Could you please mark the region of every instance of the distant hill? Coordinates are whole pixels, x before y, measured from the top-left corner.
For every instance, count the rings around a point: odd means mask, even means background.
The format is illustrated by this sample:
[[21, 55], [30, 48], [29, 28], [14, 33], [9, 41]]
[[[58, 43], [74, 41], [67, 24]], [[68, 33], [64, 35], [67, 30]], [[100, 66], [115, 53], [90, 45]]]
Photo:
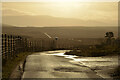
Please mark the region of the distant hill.
[[13, 26], [3, 25], [2, 29], [2, 33], [17, 35], [25, 36], [33, 38], [49, 38], [43, 33], [46, 33], [52, 37], [67, 38], [104, 38], [105, 33], [109, 31], [115, 32], [114, 33], [117, 38], [118, 33], [116, 32], [118, 32], [118, 28], [116, 27], [17, 27]]
[[2, 24], [2, 27], [17, 27], [15, 26], [14, 26], [6, 24]]
[[21, 15], [19, 16], [2, 16], [2, 23], [7, 24], [13, 25], [24, 26], [37, 26], [35, 27], [44, 26], [60, 26], [58, 25], [65, 26], [75, 26], [79, 25], [86, 26], [94, 26], [98, 25], [105, 26], [111, 25], [112, 26], [117, 24], [118, 23], [114, 23], [114, 24], [109, 22], [105, 22], [93, 20], [85, 20], [73, 18], [66, 18], [60, 17], [56, 17], [45, 15], [29, 16], [31, 15]]

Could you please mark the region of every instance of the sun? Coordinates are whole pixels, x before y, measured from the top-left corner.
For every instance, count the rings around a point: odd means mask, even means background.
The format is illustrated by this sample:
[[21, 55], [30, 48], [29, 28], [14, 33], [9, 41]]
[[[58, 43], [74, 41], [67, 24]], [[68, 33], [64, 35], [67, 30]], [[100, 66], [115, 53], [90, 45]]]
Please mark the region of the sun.
[[76, 12], [77, 14], [78, 12], [78, 10], [81, 9], [82, 10], [84, 6], [85, 5], [75, 2], [57, 2], [49, 4], [51, 6], [46, 7], [50, 10], [52, 11], [50, 13], [54, 14], [55, 13], [58, 15], [56, 16], [63, 17], [68, 17], [66, 16], [70, 17], [68, 16], [74, 16]]
[[[41, 13], [40, 14], [46, 15], [46, 12], [50, 14], [49, 15], [56, 17], [65, 17], [69, 18], [67, 17], [73, 18], [75, 16], [80, 15], [77, 13], [83, 13], [81, 11], [83, 10], [86, 5], [86, 7], [89, 6], [89, 3], [83, 2], [75, 2], [73, 0], [69, 0], [71, 1], [73, 1], [73, 2], [67, 2], [68, 0], [63, 1], [59, 0], [58, 1], [60, 2], [57, 2], [54, 0], [56, 2], [50, 2], [36, 3], [32, 4], [34, 3], [31, 4], [32, 8], [29, 9], [32, 10], [36, 12], [37, 14]], [[43, 13], [40, 12], [43, 11]]]

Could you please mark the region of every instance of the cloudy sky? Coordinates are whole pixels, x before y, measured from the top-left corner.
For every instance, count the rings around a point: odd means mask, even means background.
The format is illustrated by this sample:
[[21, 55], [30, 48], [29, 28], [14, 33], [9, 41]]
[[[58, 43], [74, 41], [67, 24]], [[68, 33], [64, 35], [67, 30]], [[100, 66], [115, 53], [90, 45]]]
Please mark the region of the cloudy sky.
[[34, 26], [38, 27], [45, 26], [117, 26], [118, 24], [118, 3], [116, 2], [70, 2], [66, 1], [68, 2], [3, 2], [2, 5], [2, 19], [3, 24], [6, 24], [19, 26], [23, 27], [24, 26]]

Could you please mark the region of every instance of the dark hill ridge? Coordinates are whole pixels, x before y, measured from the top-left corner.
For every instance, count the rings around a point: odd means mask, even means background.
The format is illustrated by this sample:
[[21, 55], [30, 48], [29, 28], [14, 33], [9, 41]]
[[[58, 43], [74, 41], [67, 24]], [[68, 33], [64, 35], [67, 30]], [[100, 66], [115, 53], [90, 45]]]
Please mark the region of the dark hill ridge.
[[10, 26], [10, 27], [3, 25], [2, 30], [3, 33], [11, 34], [15, 35], [19, 35], [26, 36], [34, 38], [49, 38], [43, 33], [46, 33], [52, 37], [67, 38], [104, 38], [105, 33], [109, 31], [115, 32], [114, 33], [117, 38], [117, 36], [118, 28], [116, 27], [20, 27]]

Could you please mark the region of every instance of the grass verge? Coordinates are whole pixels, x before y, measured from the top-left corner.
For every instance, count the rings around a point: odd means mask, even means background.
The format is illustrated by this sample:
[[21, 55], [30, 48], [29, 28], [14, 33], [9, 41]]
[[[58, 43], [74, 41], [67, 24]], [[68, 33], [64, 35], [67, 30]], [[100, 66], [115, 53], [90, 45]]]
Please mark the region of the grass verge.
[[120, 66], [118, 66], [115, 70], [113, 74], [110, 75], [115, 79], [120, 79]]
[[8, 79], [13, 71], [20, 62], [25, 60], [25, 58], [29, 55], [33, 53], [30, 52], [23, 52], [25, 53], [20, 53], [16, 55], [17, 56], [11, 59], [3, 60], [2, 63], [2, 78], [4, 79]]
[[106, 45], [104, 46], [99, 47], [95, 46], [89, 46], [88, 48], [74, 49], [72, 51], [64, 53], [67, 55], [74, 55], [78, 56], [91, 57], [96, 57], [109, 55], [120, 54], [120, 48], [119, 48], [116, 46], [107, 45], [106, 47]]

